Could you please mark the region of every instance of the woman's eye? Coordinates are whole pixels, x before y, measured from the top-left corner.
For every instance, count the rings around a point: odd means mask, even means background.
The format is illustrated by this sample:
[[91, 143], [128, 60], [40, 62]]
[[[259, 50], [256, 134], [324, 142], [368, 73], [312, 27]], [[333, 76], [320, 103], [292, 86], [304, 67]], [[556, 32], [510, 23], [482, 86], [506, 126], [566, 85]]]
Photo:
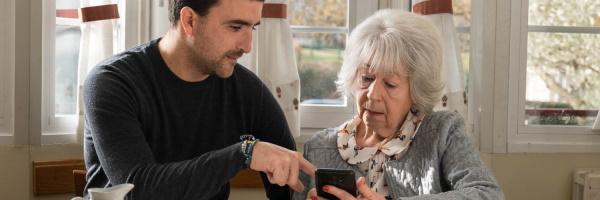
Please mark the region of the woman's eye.
[[374, 78], [372, 77], [366, 76], [362, 76], [362, 81], [365, 82], [370, 82], [374, 81]]
[[368, 87], [374, 80], [374, 78], [370, 76], [363, 75], [362, 77], [361, 75], [361, 86], [364, 87]]
[[394, 88], [397, 86], [395, 84], [387, 82], [385, 82], [386, 87], [390, 88]]

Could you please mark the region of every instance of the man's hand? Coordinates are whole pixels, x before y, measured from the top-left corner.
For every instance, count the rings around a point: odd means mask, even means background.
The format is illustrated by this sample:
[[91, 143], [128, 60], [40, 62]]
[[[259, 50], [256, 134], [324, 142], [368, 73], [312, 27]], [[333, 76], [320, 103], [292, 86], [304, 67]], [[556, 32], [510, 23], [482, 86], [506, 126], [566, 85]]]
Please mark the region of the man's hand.
[[[385, 200], [385, 197], [377, 193], [369, 188], [366, 183], [364, 177], [360, 177], [356, 182], [357, 187], [360, 194], [358, 198], [353, 196], [344, 190], [338, 188], [334, 186], [328, 185], [324, 186], [323, 191], [327, 192], [337, 197], [341, 200]], [[307, 199], [314, 200], [323, 200], [323, 198], [317, 196], [316, 188], [312, 188], [307, 195]]]
[[281, 186], [288, 185], [296, 192], [301, 192], [304, 190], [304, 186], [299, 179], [299, 170], [301, 170], [313, 178], [316, 170], [316, 167], [306, 160], [300, 153], [266, 142], [259, 141], [254, 146], [250, 167], [253, 170], [265, 172], [270, 182]]

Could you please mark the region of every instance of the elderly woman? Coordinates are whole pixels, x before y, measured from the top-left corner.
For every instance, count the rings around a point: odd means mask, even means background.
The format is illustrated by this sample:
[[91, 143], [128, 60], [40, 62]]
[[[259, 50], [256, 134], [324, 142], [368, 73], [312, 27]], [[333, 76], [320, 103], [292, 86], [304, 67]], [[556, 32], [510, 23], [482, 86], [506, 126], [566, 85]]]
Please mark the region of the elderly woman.
[[[424, 17], [398, 10], [381, 10], [357, 26], [349, 38], [344, 61], [337, 83], [341, 91], [355, 98], [358, 115], [335, 129], [328, 129], [315, 135], [305, 144], [304, 155], [311, 163], [320, 168], [352, 169], [357, 177], [358, 199], [503, 199], [503, 195], [495, 179], [482, 162], [464, 132], [464, 122], [459, 114], [452, 112], [432, 112], [433, 107], [441, 98], [443, 83], [441, 79], [441, 65], [442, 57], [440, 37], [436, 28]], [[305, 175], [301, 175], [302, 180], [307, 187], [303, 193], [294, 193], [294, 199], [317, 199], [314, 180]], [[324, 186], [323, 190], [341, 199], [356, 199], [351, 194], [332, 186]]]

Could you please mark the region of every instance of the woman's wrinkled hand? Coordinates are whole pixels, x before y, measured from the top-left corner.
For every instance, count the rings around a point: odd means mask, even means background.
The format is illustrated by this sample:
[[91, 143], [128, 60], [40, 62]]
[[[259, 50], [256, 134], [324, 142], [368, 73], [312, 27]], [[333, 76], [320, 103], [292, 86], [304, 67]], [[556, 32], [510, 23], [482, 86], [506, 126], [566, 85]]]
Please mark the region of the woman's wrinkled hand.
[[[369, 188], [366, 183], [364, 177], [360, 177], [356, 182], [357, 188], [359, 193], [359, 197], [355, 197], [347, 192], [341, 189], [334, 186], [328, 185], [324, 186], [323, 191], [327, 192], [337, 197], [341, 200], [385, 200], [385, 197], [377, 193]], [[317, 196], [316, 188], [312, 188], [308, 193], [307, 200], [325, 200], [324, 198]]]

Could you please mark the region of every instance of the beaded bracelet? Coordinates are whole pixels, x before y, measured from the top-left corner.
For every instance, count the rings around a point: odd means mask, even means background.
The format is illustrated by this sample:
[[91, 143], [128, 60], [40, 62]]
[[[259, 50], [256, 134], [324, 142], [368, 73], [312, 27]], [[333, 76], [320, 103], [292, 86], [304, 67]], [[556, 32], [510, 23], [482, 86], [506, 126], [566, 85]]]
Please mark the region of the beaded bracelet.
[[241, 150], [245, 158], [244, 162], [247, 168], [248, 167], [249, 168], [251, 163], [252, 155], [254, 147], [254, 145], [260, 140], [256, 139], [253, 135], [244, 135], [240, 136], [240, 138], [242, 140], [241, 149]]

